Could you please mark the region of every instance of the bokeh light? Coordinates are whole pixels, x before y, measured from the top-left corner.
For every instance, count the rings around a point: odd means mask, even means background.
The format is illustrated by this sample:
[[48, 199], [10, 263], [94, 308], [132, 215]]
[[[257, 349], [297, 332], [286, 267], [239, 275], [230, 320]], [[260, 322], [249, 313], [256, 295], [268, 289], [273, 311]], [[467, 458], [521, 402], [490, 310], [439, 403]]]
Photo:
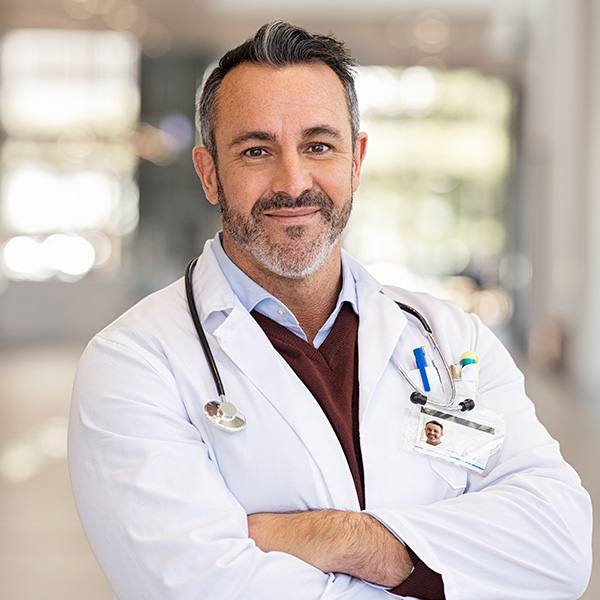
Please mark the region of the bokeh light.
[[[119, 264], [120, 237], [131, 232], [138, 224], [138, 191], [135, 179], [138, 157], [131, 133], [137, 129], [140, 102], [138, 77], [139, 43], [128, 33], [101, 31], [12, 30], [4, 39], [2, 49], [1, 123], [7, 134], [0, 157], [1, 180], [0, 199], [3, 239], [0, 261], [4, 273], [9, 279], [40, 281], [54, 278], [66, 281], [76, 281], [92, 270]], [[111, 14], [118, 6], [110, 0], [65, 0], [65, 8], [72, 17], [82, 19]]]
[[[421, 66], [402, 68], [374, 66], [359, 68], [357, 87], [364, 129], [369, 132], [369, 147], [349, 227], [344, 238], [344, 246], [384, 282], [426, 291], [455, 300], [467, 310], [476, 312], [489, 325], [499, 325], [510, 319], [513, 310], [511, 297], [514, 290], [530, 283], [531, 267], [522, 257], [512, 257], [508, 245], [505, 190], [510, 162], [510, 125], [513, 102], [509, 85], [498, 79], [467, 70], [439, 70]], [[441, 50], [451, 34], [442, 14], [426, 12], [411, 21], [400, 16], [389, 34], [398, 33], [410, 24], [415, 45]]]

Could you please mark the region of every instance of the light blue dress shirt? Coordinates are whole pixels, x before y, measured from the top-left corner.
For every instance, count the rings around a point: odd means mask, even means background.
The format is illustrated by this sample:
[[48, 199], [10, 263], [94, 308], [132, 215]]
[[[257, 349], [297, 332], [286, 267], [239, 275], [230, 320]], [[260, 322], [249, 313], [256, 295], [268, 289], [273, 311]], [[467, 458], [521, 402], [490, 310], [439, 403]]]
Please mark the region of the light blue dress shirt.
[[[232, 289], [243, 305], [249, 312], [255, 310], [286, 328], [307, 342], [307, 338], [296, 318], [289, 308], [246, 275], [241, 269], [234, 264], [224, 251], [221, 240], [223, 232], [219, 232], [215, 237], [212, 247], [220, 267]], [[342, 288], [334, 310], [315, 337], [313, 344], [317, 349], [326, 338], [332, 327], [341, 309], [342, 304], [346, 301], [350, 302], [354, 310], [358, 315], [358, 305], [355, 279], [342, 254]]]

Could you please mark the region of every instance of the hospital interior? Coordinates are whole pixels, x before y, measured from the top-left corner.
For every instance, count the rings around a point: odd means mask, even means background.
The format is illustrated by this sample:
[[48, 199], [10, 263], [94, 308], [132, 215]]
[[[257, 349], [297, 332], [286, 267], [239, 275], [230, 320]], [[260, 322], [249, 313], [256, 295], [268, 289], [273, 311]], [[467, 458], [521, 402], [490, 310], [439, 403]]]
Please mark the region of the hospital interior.
[[[559, 442], [563, 456], [576, 469], [596, 505], [600, 502], [597, 433], [600, 429], [600, 369], [595, 363], [600, 335], [600, 47], [600, 3], [596, 0], [370, 0], [310, 0], [283, 2], [271, 0], [0, 0], [0, 597], [7, 600], [109, 600], [113, 595], [84, 538], [71, 495], [66, 456], [67, 425], [71, 388], [79, 356], [92, 336], [138, 300], [182, 276], [186, 264], [220, 228], [219, 211], [206, 201], [190, 157], [197, 139], [194, 122], [195, 91], [223, 52], [249, 38], [261, 24], [278, 17], [345, 41], [358, 60], [357, 83], [362, 129], [369, 134], [368, 153], [343, 246], [381, 281], [449, 298], [480, 317], [504, 341], [526, 378], [526, 388], [541, 421]], [[600, 569], [594, 569], [584, 600], [600, 599]]]

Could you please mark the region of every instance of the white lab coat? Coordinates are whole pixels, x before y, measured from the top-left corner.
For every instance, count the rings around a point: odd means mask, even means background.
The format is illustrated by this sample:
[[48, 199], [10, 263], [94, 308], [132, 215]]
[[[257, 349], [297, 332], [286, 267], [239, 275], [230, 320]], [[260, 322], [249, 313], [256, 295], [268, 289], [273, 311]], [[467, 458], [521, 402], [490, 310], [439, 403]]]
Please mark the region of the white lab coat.
[[[317, 402], [277, 352], [228, 286], [208, 242], [194, 274], [196, 301], [230, 401], [248, 417], [247, 429], [233, 434], [218, 430], [205, 419], [202, 405], [218, 396], [187, 308], [182, 279], [142, 301], [94, 338], [82, 357], [74, 389], [69, 438], [70, 471], [77, 508], [89, 542], [119, 600], [249, 600], [378, 599], [391, 596], [387, 591], [345, 575], [325, 574], [289, 554], [261, 552], [247, 536], [247, 513], [322, 509], [360, 510], [351, 474], [339, 442]], [[447, 600], [574, 600], [584, 591], [590, 572], [591, 504], [574, 471], [561, 458], [558, 445], [535, 418], [534, 408], [525, 395], [522, 376], [495, 336], [476, 319], [449, 303], [399, 289], [385, 290], [348, 256], [356, 278], [360, 320], [359, 333], [360, 429], [367, 509], [408, 544], [428, 566], [443, 575]], [[409, 321], [391, 298], [412, 304], [427, 317], [446, 356], [455, 362], [464, 350], [474, 350], [481, 356], [480, 403], [508, 415], [505, 447], [486, 476], [404, 449], [406, 416], [415, 408], [408, 400], [411, 390], [389, 359], [410, 365], [413, 347], [424, 345], [423, 329]]]

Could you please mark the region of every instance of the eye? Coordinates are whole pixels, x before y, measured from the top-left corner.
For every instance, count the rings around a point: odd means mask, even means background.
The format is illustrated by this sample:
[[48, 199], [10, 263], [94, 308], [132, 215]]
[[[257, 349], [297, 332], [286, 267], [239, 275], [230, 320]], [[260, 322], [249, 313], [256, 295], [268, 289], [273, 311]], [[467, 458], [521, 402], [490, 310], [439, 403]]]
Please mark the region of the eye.
[[311, 144], [308, 148], [308, 151], [311, 153], [318, 154], [322, 154], [326, 152], [326, 151], [330, 149], [330, 146], [326, 144], [322, 143], [313, 143], [315, 144]]
[[266, 151], [262, 148], [258, 147], [255, 147], [247, 149], [243, 152], [243, 155], [252, 158], [259, 158], [266, 155]]

